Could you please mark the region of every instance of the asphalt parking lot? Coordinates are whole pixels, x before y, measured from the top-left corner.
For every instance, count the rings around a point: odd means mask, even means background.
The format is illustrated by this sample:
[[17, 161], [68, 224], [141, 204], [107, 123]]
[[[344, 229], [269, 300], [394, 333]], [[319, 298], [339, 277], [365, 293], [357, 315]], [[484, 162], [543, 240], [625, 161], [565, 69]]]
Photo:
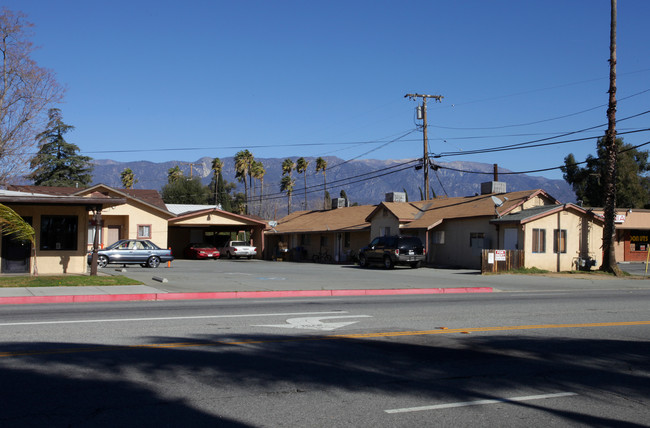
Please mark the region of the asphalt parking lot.
[[623, 270], [637, 272], [637, 279], [619, 279], [594, 275], [584, 275], [579, 278], [532, 275], [481, 275], [478, 270], [471, 270], [398, 267], [391, 270], [375, 267], [365, 269], [351, 265], [281, 262], [242, 259], [236, 260], [186, 260], [180, 259], [172, 262], [169, 267], [163, 265], [154, 269], [130, 265], [124, 268], [119, 265], [111, 265], [99, 271], [108, 274], [120, 274], [140, 281], [159, 290], [169, 292], [261, 291], [296, 290], [367, 289], [424, 288], [491, 287], [498, 291], [549, 290], [573, 289], [582, 287], [593, 288], [646, 288], [650, 281], [643, 281], [644, 264], [621, 264]]

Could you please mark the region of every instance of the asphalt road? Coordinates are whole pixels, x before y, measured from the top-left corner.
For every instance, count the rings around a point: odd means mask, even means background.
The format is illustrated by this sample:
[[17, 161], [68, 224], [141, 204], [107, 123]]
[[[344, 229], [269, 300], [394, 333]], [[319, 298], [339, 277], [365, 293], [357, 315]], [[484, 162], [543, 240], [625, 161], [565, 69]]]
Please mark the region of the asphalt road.
[[650, 419], [650, 290], [571, 290], [502, 292], [486, 294], [338, 298], [8, 306], [0, 308], [1, 426], [170, 426], [299, 427], [528, 426], [647, 426]]

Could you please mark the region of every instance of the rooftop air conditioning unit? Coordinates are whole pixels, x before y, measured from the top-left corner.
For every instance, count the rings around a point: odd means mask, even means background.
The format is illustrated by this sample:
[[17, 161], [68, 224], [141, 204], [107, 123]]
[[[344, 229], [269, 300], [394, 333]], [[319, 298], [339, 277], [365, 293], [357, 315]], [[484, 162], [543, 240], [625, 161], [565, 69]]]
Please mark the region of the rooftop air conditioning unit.
[[490, 181], [492, 182], [487, 182], [481, 183], [481, 194], [483, 195], [495, 193], [497, 194], [502, 193], [506, 193], [506, 182]]
[[342, 208], [346, 206], [346, 199], [344, 198], [333, 198], [332, 201], [332, 209]]
[[385, 194], [385, 201], [388, 202], [406, 202], [406, 193], [404, 192], [391, 192]]

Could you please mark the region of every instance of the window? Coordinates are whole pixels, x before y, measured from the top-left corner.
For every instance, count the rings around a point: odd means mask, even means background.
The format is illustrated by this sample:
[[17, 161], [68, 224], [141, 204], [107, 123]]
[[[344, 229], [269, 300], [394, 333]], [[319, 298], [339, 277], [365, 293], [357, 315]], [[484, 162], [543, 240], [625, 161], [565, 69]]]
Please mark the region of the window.
[[[94, 240], [96, 228], [94, 220], [89, 222], [88, 231], [88, 240], [87, 244], [91, 245], [94, 244]], [[98, 244], [102, 244], [103, 240], [102, 231], [103, 221], [97, 229], [98, 233]]]
[[344, 235], [344, 248], [350, 248], [351, 244], [351, 237], [350, 232], [345, 232]]
[[445, 231], [435, 231], [433, 234], [432, 239], [432, 243], [435, 244], [444, 244], [445, 242]]
[[300, 237], [300, 245], [303, 246], [309, 246], [310, 244], [310, 235], [308, 234], [301, 234]]
[[532, 253], [545, 253], [546, 249], [545, 248], [545, 237], [546, 239], [545, 229], [533, 229], [532, 234], [533, 232], [532, 241]]
[[631, 230], [630, 233], [630, 251], [639, 251], [648, 252], [648, 246], [650, 242], [650, 234], [648, 231], [640, 230]]
[[78, 222], [78, 216], [41, 216], [40, 250], [77, 251]]
[[470, 233], [470, 247], [480, 248], [484, 248], [484, 233], [480, 232], [482, 233]]
[[381, 230], [381, 236], [389, 236], [390, 234], [390, 227], [383, 227]]
[[554, 229], [554, 239], [553, 246], [554, 246], [553, 253], [567, 253], [566, 243], [567, 235], [567, 230], [562, 230]]
[[137, 228], [137, 235], [138, 239], [150, 239], [151, 237], [151, 225], [138, 225]]

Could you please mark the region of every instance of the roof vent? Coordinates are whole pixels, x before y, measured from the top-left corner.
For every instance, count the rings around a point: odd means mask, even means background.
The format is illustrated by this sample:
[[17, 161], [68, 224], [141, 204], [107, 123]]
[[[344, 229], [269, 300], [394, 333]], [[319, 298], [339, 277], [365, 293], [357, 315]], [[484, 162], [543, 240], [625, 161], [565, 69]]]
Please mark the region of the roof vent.
[[487, 182], [481, 183], [481, 195], [496, 193], [506, 193], [506, 182], [490, 181], [492, 182]]
[[391, 192], [385, 194], [385, 202], [406, 202], [406, 193], [404, 192]]

